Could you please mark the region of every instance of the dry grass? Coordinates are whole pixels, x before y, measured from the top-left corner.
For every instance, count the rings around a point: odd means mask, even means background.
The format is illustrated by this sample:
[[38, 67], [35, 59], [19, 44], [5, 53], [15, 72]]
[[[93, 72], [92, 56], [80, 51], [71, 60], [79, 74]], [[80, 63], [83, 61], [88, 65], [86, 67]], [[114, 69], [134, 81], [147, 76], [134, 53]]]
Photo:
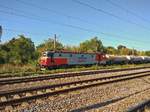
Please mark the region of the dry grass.
[[32, 65], [28, 64], [29, 65], [18, 65], [6, 64], [2, 64], [4, 65], [0, 65], [0, 73], [13, 73], [26, 72], [35, 72], [36, 71], [36, 67]]
[[133, 64], [123, 65], [119, 65], [103, 66], [98, 66], [94, 65], [90, 67], [82, 67], [84, 66], [80, 67], [82, 66], [79, 67], [79, 66], [72, 68], [62, 68], [51, 70], [40, 71], [39, 69], [38, 72], [36, 66], [31, 64], [23, 65], [19, 65], [3, 64], [5, 65], [0, 65], [0, 74], [3, 75], [8, 75], [8, 74], [20, 76], [30, 75], [45, 74], [61, 73], [62, 72], [73, 72], [77, 71], [92, 70], [107, 69], [111, 69], [116, 68], [114, 69], [134, 67], [146, 66], [150, 66], [150, 64], [143, 64], [137, 65]]

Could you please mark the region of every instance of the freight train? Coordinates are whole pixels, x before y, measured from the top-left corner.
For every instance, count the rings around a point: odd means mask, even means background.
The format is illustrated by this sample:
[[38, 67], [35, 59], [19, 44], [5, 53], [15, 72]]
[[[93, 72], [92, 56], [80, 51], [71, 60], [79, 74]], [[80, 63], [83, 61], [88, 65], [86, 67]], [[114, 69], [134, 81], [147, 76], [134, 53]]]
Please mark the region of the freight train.
[[46, 68], [50, 69], [55, 68], [65, 67], [80, 66], [78, 65], [83, 66], [96, 65], [104, 65], [121, 64], [130, 64], [146, 63], [150, 63], [150, 57], [146, 56], [118, 56], [110, 55], [102, 53], [83, 53], [75, 52], [57, 51], [45, 51], [40, 58], [39, 63], [40, 67], [42, 68]]

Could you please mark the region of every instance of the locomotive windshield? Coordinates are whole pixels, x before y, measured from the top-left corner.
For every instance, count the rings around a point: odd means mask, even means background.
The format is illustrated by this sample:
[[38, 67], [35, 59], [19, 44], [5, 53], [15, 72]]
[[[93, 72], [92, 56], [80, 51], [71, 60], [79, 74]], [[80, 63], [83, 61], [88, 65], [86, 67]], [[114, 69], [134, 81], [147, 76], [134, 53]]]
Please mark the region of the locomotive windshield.
[[54, 53], [50, 52], [47, 52], [47, 57], [49, 57], [50, 58], [52, 63], [54, 63], [54, 58], [53, 60], [54, 56]]
[[48, 57], [52, 58], [54, 54], [55, 53], [49, 52], [44, 52], [42, 56], [44, 57]]
[[47, 55], [47, 57], [49, 57], [53, 58], [54, 53], [50, 52], [48, 52]]

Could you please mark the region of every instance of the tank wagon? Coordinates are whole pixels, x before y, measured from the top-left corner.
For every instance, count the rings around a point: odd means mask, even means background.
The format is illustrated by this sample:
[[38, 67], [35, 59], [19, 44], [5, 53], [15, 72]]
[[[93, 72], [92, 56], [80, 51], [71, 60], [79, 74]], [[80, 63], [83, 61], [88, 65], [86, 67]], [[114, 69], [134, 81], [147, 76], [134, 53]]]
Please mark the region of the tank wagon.
[[110, 55], [106, 55], [107, 59], [107, 63], [108, 65], [117, 64], [125, 64], [129, 63], [130, 59], [126, 56], [120, 56]]
[[112, 64], [139, 64], [146, 63], [150, 63], [150, 57], [146, 56], [132, 56], [134, 55], [128, 56], [129, 55], [125, 56], [119, 56], [111, 55], [107, 55], [107, 64], [111, 65]]
[[143, 63], [144, 63], [144, 57], [142, 56], [130, 56], [130, 63], [138, 64]]
[[46, 68], [50, 68], [48, 69], [52, 68], [63, 67], [67, 67], [81, 65], [85, 65], [85, 66], [97, 64], [106, 64], [106, 55], [101, 53], [85, 53], [73, 52], [57, 51], [47, 51], [45, 52], [44, 52], [39, 61], [40, 61], [40, 67], [43, 68], [43, 67]]
[[144, 58], [144, 63], [150, 63], [150, 57], [146, 56]]

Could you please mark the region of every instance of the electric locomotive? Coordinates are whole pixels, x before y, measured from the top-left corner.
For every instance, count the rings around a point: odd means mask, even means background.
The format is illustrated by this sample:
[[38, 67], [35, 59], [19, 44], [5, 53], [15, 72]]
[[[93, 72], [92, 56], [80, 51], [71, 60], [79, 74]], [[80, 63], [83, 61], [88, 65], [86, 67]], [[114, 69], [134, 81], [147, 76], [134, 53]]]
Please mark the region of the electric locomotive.
[[66, 67], [81, 65], [84, 66], [85, 64], [85, 66], [97, 64], [104, 64], [105, 66], [106, 62], [106, 58], [107, 59], [105, 54], [101, 53], [86, 53], [74, 52], [58, 51], [45, 51], [42, 55], [39, 61], [41, 69], [42, 68], [47, 68], [52, 69], [50, 68]]

